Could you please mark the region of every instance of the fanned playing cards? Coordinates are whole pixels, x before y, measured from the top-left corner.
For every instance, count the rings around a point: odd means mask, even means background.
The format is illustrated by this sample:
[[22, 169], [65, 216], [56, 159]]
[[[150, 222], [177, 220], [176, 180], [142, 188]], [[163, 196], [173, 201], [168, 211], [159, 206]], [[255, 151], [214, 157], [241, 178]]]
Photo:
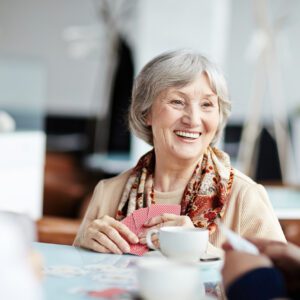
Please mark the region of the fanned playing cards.
[[[143, 208], [136, 210], [130, 215], [123, 219], [121, 222], [125, 224], [131, 231], [137, 235], [147, 229], [142, 225], [151, 218], [162, 214], [167, 213], [178, 215], [180, 215], [181, 206], [176, 204], [154, 204], [149, 207]], [[141, 256], [148, 251], [148, 246], [141, 244], [130, 244], [130, 254], [133, 254]]]

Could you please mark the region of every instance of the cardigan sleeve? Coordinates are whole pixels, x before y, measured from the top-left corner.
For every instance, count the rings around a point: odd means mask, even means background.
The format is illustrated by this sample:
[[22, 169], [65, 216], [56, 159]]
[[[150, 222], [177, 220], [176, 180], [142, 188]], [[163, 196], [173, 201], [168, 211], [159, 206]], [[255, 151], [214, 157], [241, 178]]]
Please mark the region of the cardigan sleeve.
[[252, 184], [245, 190], [244, 194], [240, 199], [240, 229], [240, 235], [246, 237], [253, 237], [270, 239], [282, 241], [286, 241], [284, 234], [268, 197], [267, 193], [265, 189], [262, 185], [256, 184]]
[[89, 205], [79, 229], [73, 243], [74, 246], [80, 246], [81, 244], [82, 238], [84, 237], [84, 233], [86, 228], [89, 224], [91, 222], [95, 219], [97, 218], [100, 205], [101, 205], [101, 199], [103, 199], [102, 195], [103, 191], [103, 181], [100, 181], [95, 188], [93, 194], [92, 198]]
[[[241, 184], [237, 185], [230, 197], [222, 220], [226, 226], [241, 236], [246, 237], [244, 238], [250, 237], [270, 239], [282, 241], [286, 241], [281, 227], [270, 202], [267, 194], [263, 186], [252, 182], [247, 183], [243, 182]], [[226, 241], [226, 238], [218, 228], [210, 237], [210, 242], [208, 246], [207, 251], [210, 255], [223, 256], [223, 251], [221, 248], [222, 244]]]

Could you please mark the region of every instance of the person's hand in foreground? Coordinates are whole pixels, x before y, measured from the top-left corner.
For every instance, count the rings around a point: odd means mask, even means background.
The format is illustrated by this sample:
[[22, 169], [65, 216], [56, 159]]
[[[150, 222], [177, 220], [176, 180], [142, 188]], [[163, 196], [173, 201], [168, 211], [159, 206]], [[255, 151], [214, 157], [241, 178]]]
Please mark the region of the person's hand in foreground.
[[240, 277], [248, 272], [258, 268], [265, 267], [272, 267], [272, 263], [270, 259], [264, 255], [254, 255], [239, 251], [233, 250], [229, 243], [222, 244], [225, 251], [224, 261], [224, 265], [222, 271], [223, 282], [225, 290], [229, 287], [228, 286]]
[[[172, 214], [164, 213], [164, 214], [157, 216], [154, 217], [150, 219], [143, 225], [143, 226], [148, 229], [144, 231], [138, 236], [141, 244], [146, 244], [146, 236], [148, 231], [152, 229], [158, 229], [162, 227], [169, 226], [177, 226], [188, 227], [193, 228], [194, 226], [191, 220], [188, 216], [183, 216]], [[154, 236], [152, 240], [154, 244], [157, 243], [157, 238]]]
[[262, 254], [266, 255], [273, 263], [275, 267], [276, 267], [281, 271], [284, 276], [288, 291], [289, 295], [299, 294], [300, 290], [300, 248], [294, 244], [268, 240], [260, 239], [249, 239], [249, 241], [256, 245]]
[[128, 253], [130, 249], [129, 243], [135, 244], [139, 241], [137, 236], [124, 224], [120, 222], [109, 216], [105, 216], [94, 220], [90, 223], [86, 229], [81, 242], [81, 246], [98, 252], [107, 253], [113, 253], [117, 254]]

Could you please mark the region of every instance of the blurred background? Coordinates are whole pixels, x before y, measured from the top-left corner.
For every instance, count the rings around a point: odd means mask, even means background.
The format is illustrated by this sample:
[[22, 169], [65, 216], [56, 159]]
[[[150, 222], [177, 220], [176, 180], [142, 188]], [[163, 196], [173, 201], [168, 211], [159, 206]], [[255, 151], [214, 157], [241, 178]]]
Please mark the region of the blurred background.
[[300, 215], [300, 159], [296, 154], [300, 153], [300, 95], [298, 73], [300, 62], [298, 55], [300, 51], [300, 20], [297, 14], [300, 10], [300, 2], [295, 0], [187, 0], [183, 1], [161, 0], [50, 0], [0, 0], [0, 209], [25, 213], [37, 222], [38, 238], [42, 241], [71, 244], [94, 187], [100, 179], [112, 176], [130, 168], [149, 147], [128, 132], [126, 119], [133, 79], [147, 61], [164, 51], [179, 48], [192, 48], [202, 53], [221, 66], [228, 82], [232, 103], [232, 114], [219, 146], [230, 154], [233, 164], [257, 181], [266, 185], [278, 216], [290, 240], [300, 243], [299, 219]]

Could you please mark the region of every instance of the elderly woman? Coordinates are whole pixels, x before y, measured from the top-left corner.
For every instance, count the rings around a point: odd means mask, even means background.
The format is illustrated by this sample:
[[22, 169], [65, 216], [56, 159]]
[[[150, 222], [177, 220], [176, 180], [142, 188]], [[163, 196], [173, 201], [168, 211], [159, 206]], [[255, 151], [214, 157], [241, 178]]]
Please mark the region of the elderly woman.
[[181, 204], [181, 215], [165, 214], [152, 218], [144, 226], [149, 228], [167, 226], [205, 227], [210, 230], [209, 252], [221, 252], [220, 248], [225, 238], [219, 230], [216, 222], [219, 217], [230, 228], [242, 236], [251, 237], [262, 237], [285, 241], [283, 233], [271, 206], [265, 189], [231, 166], [229, 156], [213, 146], [220, 136], [225, 125], [231, 108], [225, 79], [216, 66], [201, 55], [190, 51], [182, 50], [162, 54], [151, 61], [143, 68], [135, 80], [132, 95], [132, 101], [129, 114], [130, 128], [134, 134], [153, 146], [153, 150], [142, 156], [134, 168], [113, 178], [100, 181], [96, 188], [92, 199], [76, 238], [74, 244], [100, 252], [125, 253], [129, 251], [129, 243], [145, 243], [145, 235], [137, 237], [120, 221], [135, 210], [155, 203]]

